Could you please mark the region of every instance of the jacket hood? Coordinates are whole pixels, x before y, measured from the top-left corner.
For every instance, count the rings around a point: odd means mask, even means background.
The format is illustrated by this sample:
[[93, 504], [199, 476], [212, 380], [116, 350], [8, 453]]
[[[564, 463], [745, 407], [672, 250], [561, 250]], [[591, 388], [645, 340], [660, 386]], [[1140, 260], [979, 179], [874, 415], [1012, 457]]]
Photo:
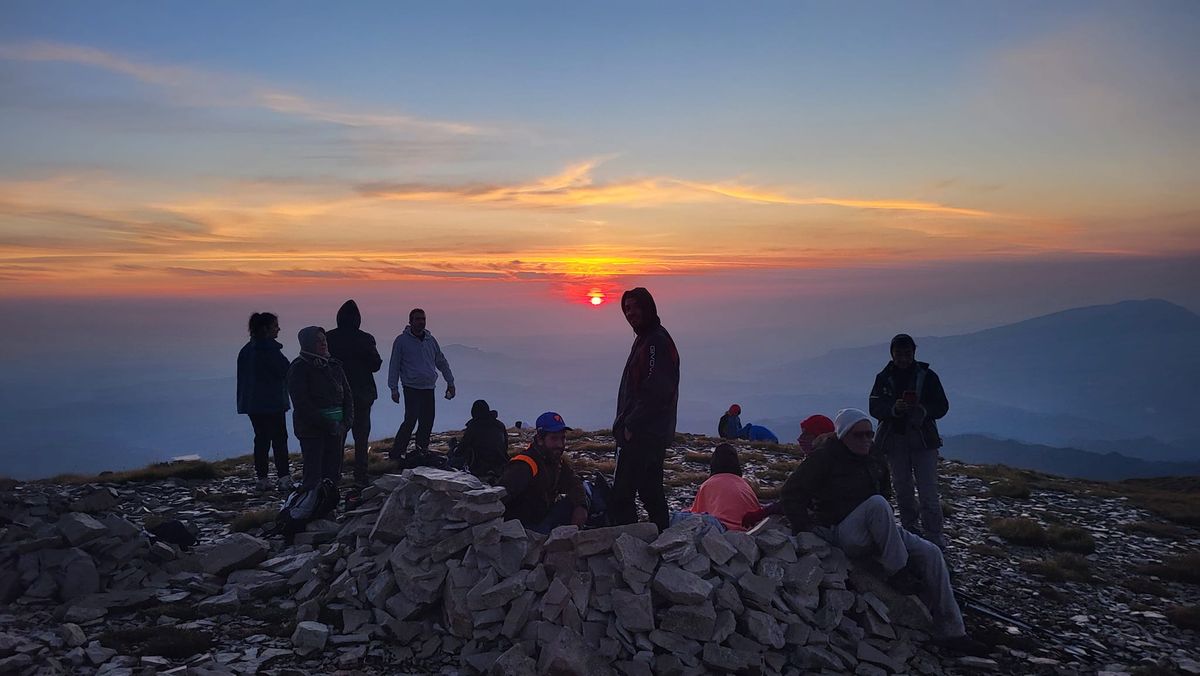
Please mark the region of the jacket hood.
[[644, 319], [642, 327], [637, 333], [645, 333], [661, 325], [661, 321], [658, 314], [656, 304], [650, 292], [645, 287], [638, 287], [625, 291], [622, 296], [621, 303], [623, 309], [626, 299], [631, 298], [635, 299], [640, 306], [643, 312]]
[[481, 399], [474, 402], [471, 409], [471, 414], [472, 418], [482, 418], [495, 417], [488, 403], [484, 400]]
[[359, 329], [361, 325], [361, 314], [359, 308], [354, 300], [347, 300], [338, 310], [336, 319], [338, 328], [345, 329]]

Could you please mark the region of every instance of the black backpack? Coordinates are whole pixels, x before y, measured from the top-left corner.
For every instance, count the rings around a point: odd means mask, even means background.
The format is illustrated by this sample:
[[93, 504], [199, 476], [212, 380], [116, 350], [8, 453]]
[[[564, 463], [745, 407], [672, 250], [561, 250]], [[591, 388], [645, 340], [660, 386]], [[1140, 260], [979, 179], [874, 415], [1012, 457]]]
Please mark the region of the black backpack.
[[331, 479], [323, 479], [315, 489], [307, 491], [298, 490], [291, 493], [283, 503], [270, 534], [281, 534], [289, 541], [311, 521], [322, 518], [333, 512], [339, 502], [339, 490]]

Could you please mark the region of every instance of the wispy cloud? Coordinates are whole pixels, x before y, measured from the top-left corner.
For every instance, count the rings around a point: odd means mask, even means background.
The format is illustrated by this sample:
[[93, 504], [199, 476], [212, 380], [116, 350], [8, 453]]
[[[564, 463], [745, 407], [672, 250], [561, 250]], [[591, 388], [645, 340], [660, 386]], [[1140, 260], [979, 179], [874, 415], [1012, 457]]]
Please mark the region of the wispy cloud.
[[318, 100], [240, 76], [175, 65], [149, 63], [87, 46], [46, 42], [0, 44], [0, 58], [13, 61], [67, 63], [96, 68], [123, 75], [168, 91], [178, 101], [196, 106], [257, 108], [302, 119], [336, 125], [342, 127], [473, 136], [487, 134], [493, 131], [474, 124], [427, 118], [393, 112], [358, 112], [334, 103]]

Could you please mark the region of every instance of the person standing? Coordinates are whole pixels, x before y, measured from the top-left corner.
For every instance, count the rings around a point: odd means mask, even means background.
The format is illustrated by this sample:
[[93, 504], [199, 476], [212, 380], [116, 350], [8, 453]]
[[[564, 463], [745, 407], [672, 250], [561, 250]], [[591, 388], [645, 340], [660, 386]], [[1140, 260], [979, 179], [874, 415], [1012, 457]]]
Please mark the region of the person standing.
[[936, 422], [947, 414], [949, 405], [940, 379], [927, 363], [915, 361], [916, 343], [909, 334], [897, 334], [890, 343], [891, 361], [876, 377], [869, 399], [871, 416], [879, 421], [875, 443], [887, 456], [902, 523], [905, 529], [918, 534], [944, 550], [943, 520], [937, 482], [938, 449], [943, 445]]
[[663, 531], [668, 527], [670, 517], [664, 493], [663, 470], [666, 449], [675, 440], [680, 372], [680, 358], [672, 337], [662, 325], [654, 299], [646, 288], [638, 287], [623, 293], [621, 305], [624, 316], [636, 335], [621, 378], [617, 399], [617, 410], [612, 429], [617, 448], [617, 460], [609, 507], [610, 517], [615, 526], [636, 521], [635, 496], [639, 497], [651, 520]]
[[361, 314], [355, 300], [347, 300], [339, 309], [337, 315], [337, 328], [328, 332], [327, 337], [329, 350], [332, 356], [341, 362], [351, 388], [354, 401], [354, 424], [351, 430], [354, 441], [354, 482], [361, 487], [367, 484], [368, 445], [371, 428], [371, 408], [378, 395], [374, 376], [381, 368], [382, 362], [374, 336], [361, 330]]
[[410, 312], [408, 325], [393, 343], [389, 366], [388, 382], [393, 402], [399, 403], [402, 385], [405, 410], [404, 419], [396, 434], [390, 456], [391, 460], [400, 460], [405, 455], [415, 425], [416, 427], [415, 449], [422, 453], [427, 451], [435, 413], [434, 393], [439, 370], [447, 381], [445, 399], [453, 399], [456, 393], [452, 371], [436, 339], [426, 329], [426, 313], [417, 307]]
[[269, 469], [269, 453], [273, 449], [279, 489], [286, 492], [293, 488], [289, 465], [286, 417], [289, 406], [286, 379], [290, 362], [282, 353], [282, 346], [277, 340], [280, 329], [277, 315], [268, 312], [255, 313], [250, 316], [248, 324], [250, 339], [240, 351], [237, 360], [237, 413], [249, 416], [254, 431], [253, 452], [258, 491], [270, 490]]
[[727, 439], [738, 439], [742, 428], [740, 417], [741, 409], [740, 405], [735, 403], [731, 405], [727, 411], [720, 419], [718, 423], [718, 433], [720, 438]]
[[340, 362], [330, 356], [325, 329], [315, 326], [303, 328], [297, 335], [301, 350], [300, 355], [293, 361], [287, 375], [287, 384], [293, 407], [293, 430], [300, 443], [303, 460], [303, 491], [311, 491], [328, 478], [336, 488], [340, 481], [346, 431], [353, 424], [355, 412], [352, 391]]

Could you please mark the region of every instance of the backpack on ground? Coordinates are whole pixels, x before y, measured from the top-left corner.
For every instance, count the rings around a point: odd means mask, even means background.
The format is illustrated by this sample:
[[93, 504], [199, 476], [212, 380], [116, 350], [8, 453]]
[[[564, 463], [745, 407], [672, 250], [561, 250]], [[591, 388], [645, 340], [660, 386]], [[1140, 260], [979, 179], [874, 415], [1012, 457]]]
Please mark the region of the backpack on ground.
[[307, 523], [330, 514], [337, 506], [339, 499], [338, 487], [329, 479], [324, 479], [312, 491], [297, 490], [290, 494], [282, 504], [271, 532], [273, 534], [281, 534], [289, 540], [298, 532], [302, 531]]

